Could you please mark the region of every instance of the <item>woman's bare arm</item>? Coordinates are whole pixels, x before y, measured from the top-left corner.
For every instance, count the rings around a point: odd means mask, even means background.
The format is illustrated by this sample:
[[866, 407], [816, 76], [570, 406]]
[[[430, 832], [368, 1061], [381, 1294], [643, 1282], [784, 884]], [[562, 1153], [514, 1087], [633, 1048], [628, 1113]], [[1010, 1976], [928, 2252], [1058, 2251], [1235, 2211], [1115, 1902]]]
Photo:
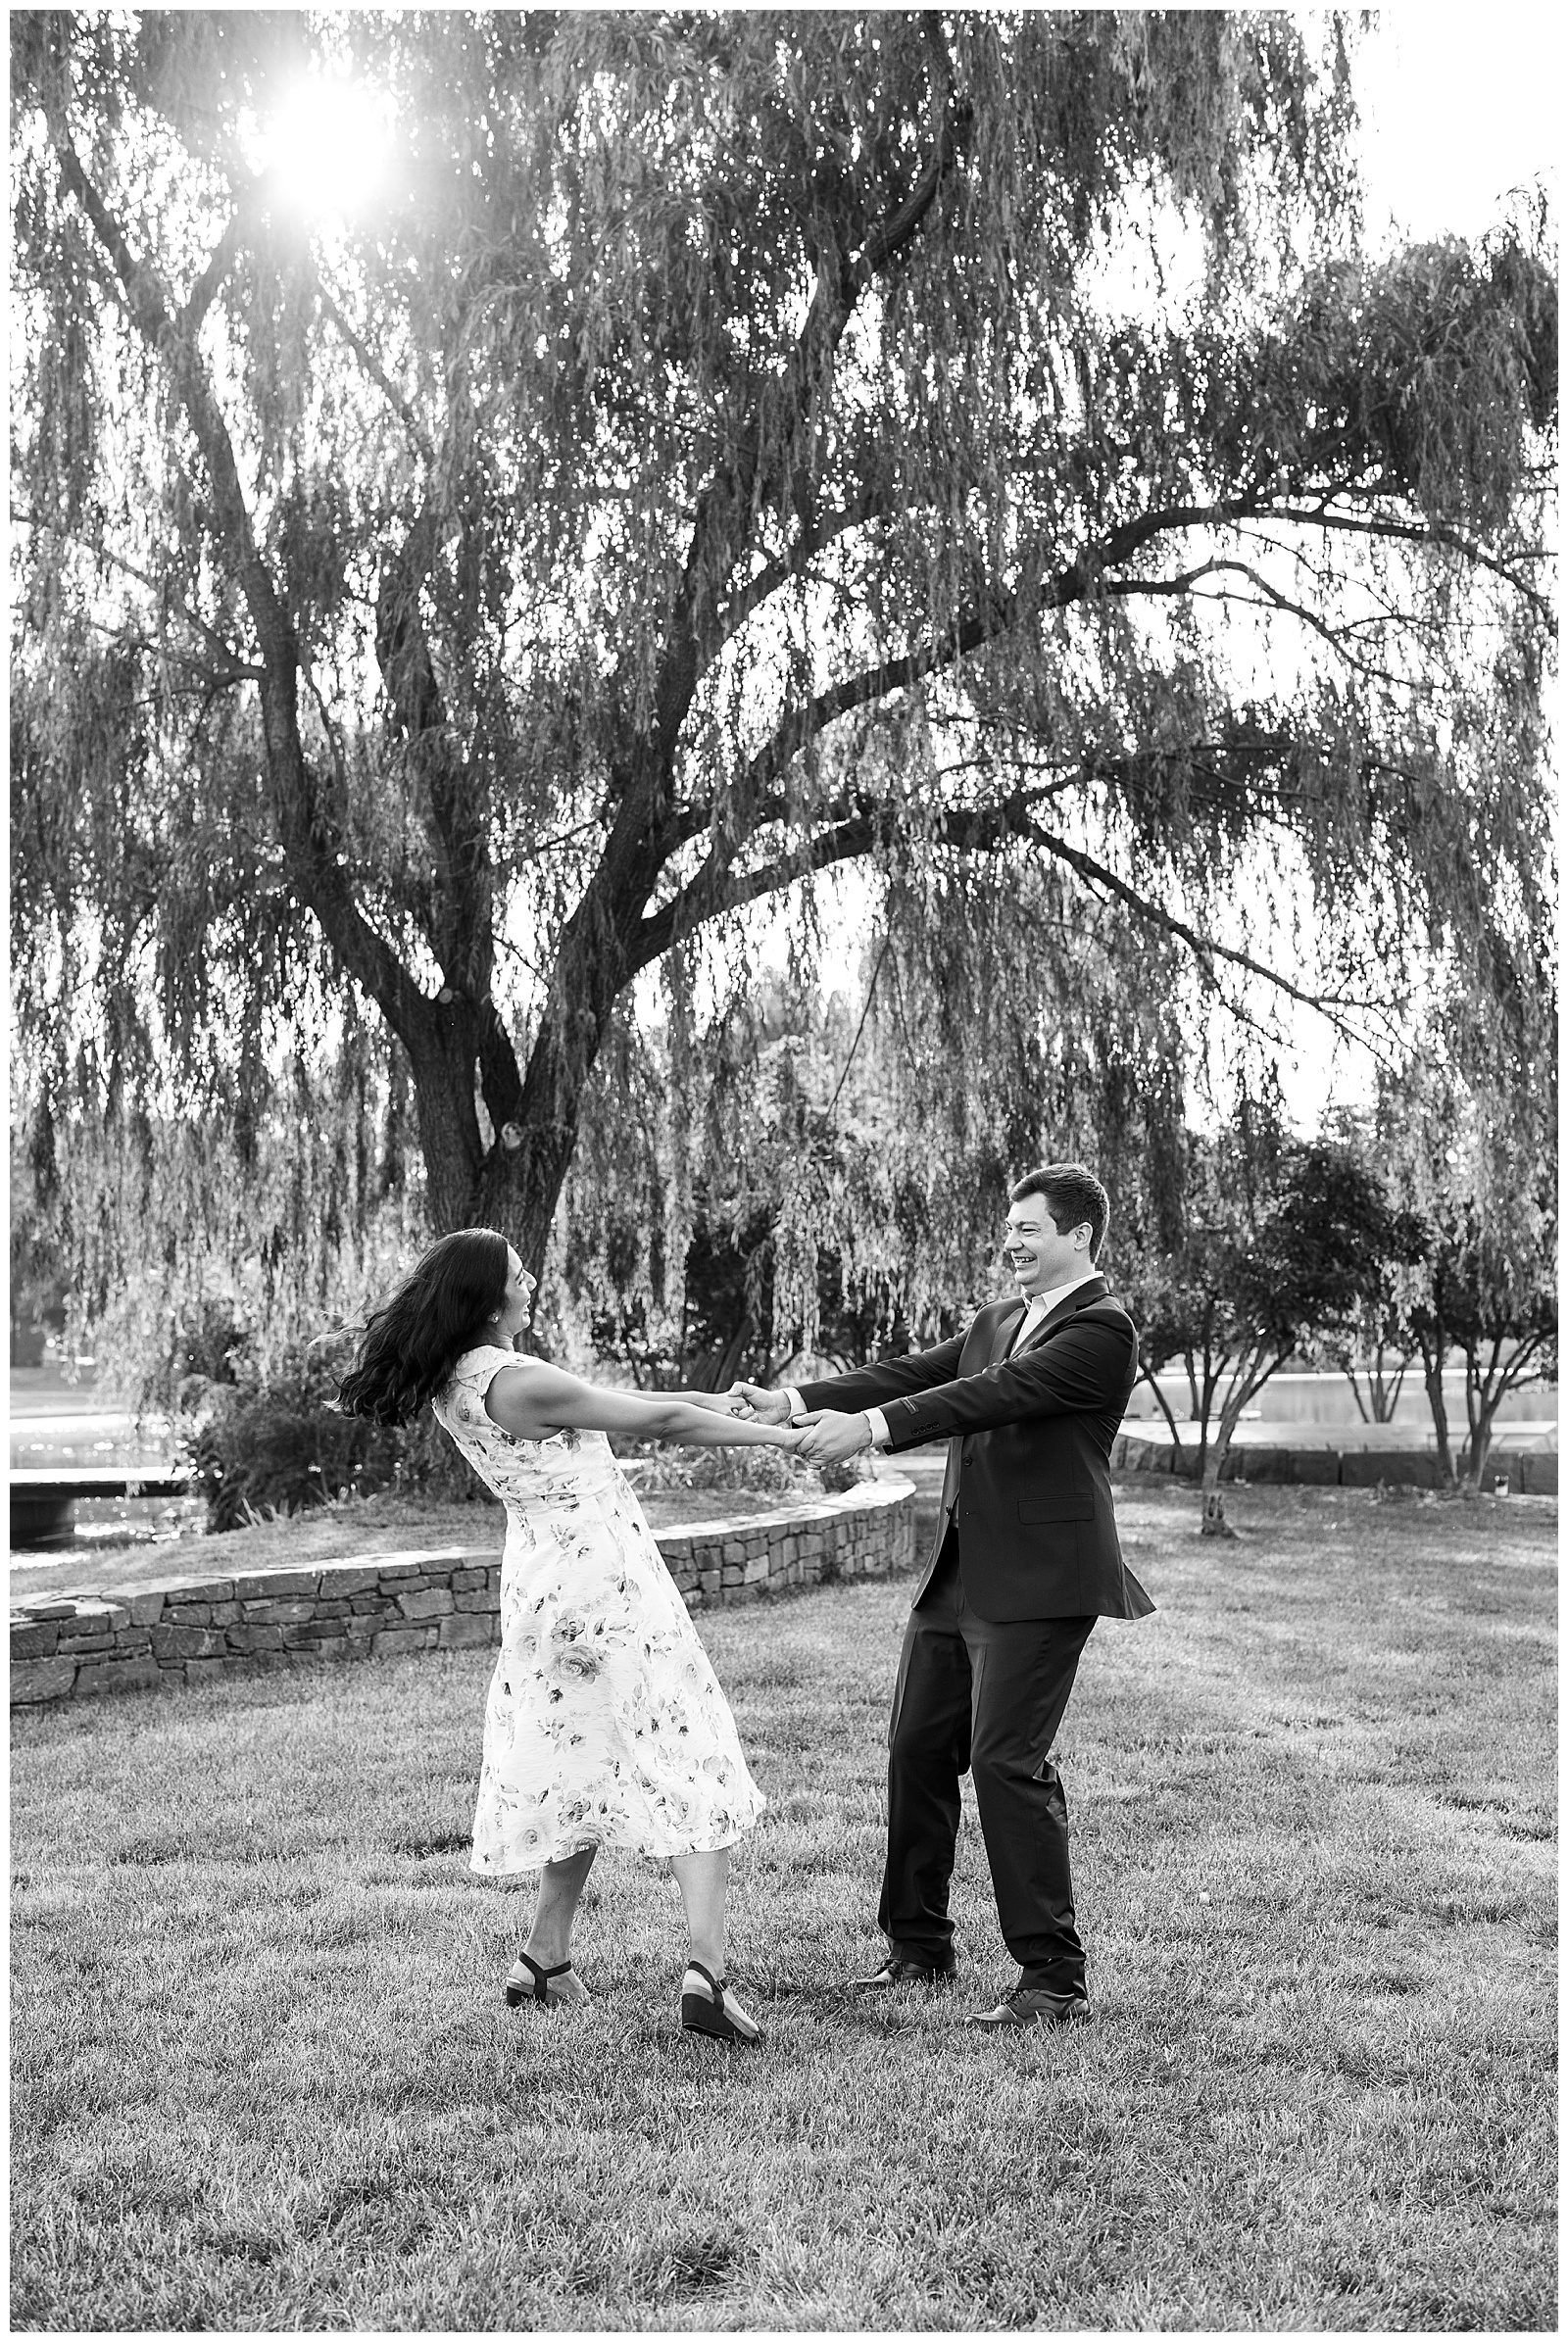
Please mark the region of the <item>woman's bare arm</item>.
[[516, 1366], [503, 1368], [492, 1378], [486, 1396], [486, 1413], [502, 1429], [519, 1439], [539, 1440], [566, 1429], [592, 1430], [695, 1445], [751, 1444], [793, 1448], [805, 1434], [737, 1418], [667, 1393], [651, 1396], [598, 1387], [537, 1360], [519, 1360]]

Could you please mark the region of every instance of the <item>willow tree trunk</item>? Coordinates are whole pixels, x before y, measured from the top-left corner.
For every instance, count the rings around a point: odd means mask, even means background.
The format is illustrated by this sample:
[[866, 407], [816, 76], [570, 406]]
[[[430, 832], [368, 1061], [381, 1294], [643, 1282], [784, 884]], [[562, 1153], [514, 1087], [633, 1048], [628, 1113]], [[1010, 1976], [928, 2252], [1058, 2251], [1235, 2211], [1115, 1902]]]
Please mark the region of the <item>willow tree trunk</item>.
[[476, 1164], [466, 1196], [464, 1220], [497, 1227], [515, 1247], [526, 1269], [542, 1277], [553, 1220], [577, 1143], [584, 1093], [598, 1052], [597, 1036], [591, 1048], [564, 1046], [559, 1030], [548, 1016], [536, 1041], [514, 1112], [498, 1123], [494, 1143]]
[[466, 1002], [433, 1003], [424, 1027], [413, 1026], [404, 1036], [419, 1147], [425, 1169], [428, 1225], [431, 1235], [442, 1235], [473, 1223], [482, 1152], [474, 1090], [471, 1011]]

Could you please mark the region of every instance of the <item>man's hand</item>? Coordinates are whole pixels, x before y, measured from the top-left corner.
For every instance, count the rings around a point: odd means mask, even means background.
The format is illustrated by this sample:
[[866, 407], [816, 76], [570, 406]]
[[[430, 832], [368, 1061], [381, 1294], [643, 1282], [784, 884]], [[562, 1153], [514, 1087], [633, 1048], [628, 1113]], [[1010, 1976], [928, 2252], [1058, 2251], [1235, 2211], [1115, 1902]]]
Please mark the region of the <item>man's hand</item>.
[[871, 1427], [864, 1413], [847, 1414], [823, 1410], [805, 1418], [808, 1428], [800, 1450], [804, 1458], [813, 1463], [836, 1463], [845, 1461], [871, 1445]]
[[791, 1418], [790, 1403], [786, 1391], [770, 1390], [739, 1381], [732, 1386], [728, 1396], [742, 1398], [753, 1417], [765, 1424], [787, 1425]]

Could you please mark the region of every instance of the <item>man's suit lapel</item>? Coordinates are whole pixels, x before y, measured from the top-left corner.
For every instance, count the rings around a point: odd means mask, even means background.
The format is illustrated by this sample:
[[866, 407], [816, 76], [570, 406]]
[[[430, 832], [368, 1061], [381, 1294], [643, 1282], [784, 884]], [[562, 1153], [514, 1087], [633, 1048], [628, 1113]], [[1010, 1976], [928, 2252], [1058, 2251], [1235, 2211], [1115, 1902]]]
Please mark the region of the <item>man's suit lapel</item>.
[[995, 1364], [1005, 1358], [1026, 1307], [1021, 1298], [1003, 1312], [992, 1332], [990, 1357], [988, 1363]]
[[[1025, 1306], [1021, 1299], [1002, 1309], [989, 1335], [987, 1365], [1000, 1363], [1004, 1357]], [[941, 1500], [941, 1511], [944, 1518], [950, 1515], [956, 1501], [961, 1464], [962, 1439], [955, 1438], [950, 1443]]]

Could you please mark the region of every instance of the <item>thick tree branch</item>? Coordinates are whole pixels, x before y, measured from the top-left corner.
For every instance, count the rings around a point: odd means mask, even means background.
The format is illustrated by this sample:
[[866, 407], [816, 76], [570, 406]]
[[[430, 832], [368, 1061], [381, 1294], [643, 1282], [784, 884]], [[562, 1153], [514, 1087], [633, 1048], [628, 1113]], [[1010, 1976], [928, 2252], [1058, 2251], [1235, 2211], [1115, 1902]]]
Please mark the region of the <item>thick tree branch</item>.
[[1229, 525], [1246, 513], [1244, 505], [1234, 503], [1204, 507], [1175, 506], [1124, 522], [1078, 556], [1051, 581], [1034, 587], [1028, 583], [1029, 556], [1020, 562], [1027, 583], [978, 599], [924, 648], [887, 659], [836, 684], [792, 711], [746, 768], [740, 785], [744, 802], [749, 802], [829, 724], [845, 714], [956, 666], [979, 649], [1001, 639], [1022, 621], [1052, 610], [1065, 608], [1102, 588], [1106, 569], [1123, 564], [1159, 536], [1197, 526]]
[[[1126, 905], [1135, 915], [1188, 946], [1208, 985], [1218, 983], [1212, 963], [1216, 958], [1263, 980], [1282, 995], [1320, 1013], [1344, 1035], [1367, 1047], [1365, 1035], [1348, 1022], [1342, 1011], [1366, 1010], [1370, 1004], [1345, 995], [1311, 993], [1249, 953], [1215, 941], [1140, 892], [1099, 860], [1043, 828], [1030, 817], [1033, 801], [1046, 792], [1021, 793], [994, 808], [950, 811], [925, 832], [930, 844], [963, 852], [991, 852], [1019, 841], [1038, 847]], [[634, 967], [647, 966], [697, 925], [790, 886], [804, 876], [867, 854], [892, 840], [900, 825], [895, 807], [877, 806], [823, 831], [796, 850], [751, 870], [735, 874], [718, 855], [710, 854], [682, 892], [641, 923]]]
[[751, 615], [786, 584], [805, 576], [812, 560], [845, 535], [872, 519], [883, 517], [892, 510], [892, 499], [884, 489], [868, 490], [854, 503], [825, 517], [814, 516], [809, 533], [803, 533], [786, 551], [767, 562], [736, 592], [717, 620], [711, 641], [703, 645], [707, 656], [734, 639]]
[[871, 232], [854, 258], [836, 243], [819, 260], [816, 286], [782, 382], [763, 384], [752, 421], [731, 464], [700, 497], [677, 607], [673, 613], [657, 700], [660, 733], [669, 753], [689, 707], [704, 664], [727, 637], [713, 615], [744, 547], [758, 504], [773, 504], [787, 515], [792, 504], [785, 487], [793, 451], [809, 421], [859, 295], [916, 236], [956, 157], [966, 115], [954, 104], [952, 73], [938, 19], [926, 25], [937, 67], [927, 162], [906, 199]]
[[[1528, 598], [1543, 614], [1550, 614], [1547, 600], [1478, 546], [1452, 531], [1332, 512], [1327, 507], [1304, 509], [1247, 497], [1210, 504], [1170, 506], [1122, 523], [1082, 554], [1033, 597], [1021, 591], [998, 592], [956, 618], [927, 647], [885, 660], [840, 682], [791, 713], [747, 768], [741, 786], [747, 797], [762, 787], [830, 723], [842, 715], [960, 663], [976, 650], [1004, 636], [1028, 615], [1064, 607], [1098, 590], [1122, 599], [1175, 593], [1221, 567], [1246, 565], [1209, 561], [1178, 580], [1109, 578], [1105, 572], [1122, 566], [1159, 538], [1200, 527], [1229, 527], [1245, 521], [1278, 520], [1447, 547], [1487, 567]], [[1247, 572], [1277, 607], [1296, 613], [1331, 641], [1337, 640], [1331, 628], [1249, 568]], [[763, 598], [764, 579], [772, 591], [791, 574], [782, 558], [744, 589], [747, 615]]]
[[236, 208], [207, 265], [179, 314], [178, 328], [182, 335], [194, 339], [239, 249], [252, 209], [251, 199], [248, 195]]
[[1344, 1021], [1340, 1009], [1366, 1010], [1370, 1004], [1342, 995], [1308, 993], [1251, 955], [1213, 941], [1145, 896], [1096, 858], [1032, 823], [1031, 838], [1093, 884], [1102, 887], [1142, 918], [1188, 945], [1211, 987], [1216, 981], [1210, 962], [1215, 957], [1260, 978], [1287, 997], [1321, 1013], [1347, 1037], [1365, 1044], [1365, 1037]]
[[387, 557], [378, 588], [375, 614], [375, 654], [393, 715], [428, 791], [431, 837], [439, 867], [431, 944], [449, 981], [476, 1002], [487, 998], [493, 966], [494, 893], [483, 793], [464, 767], [436, 674], [418, 603], [435, 558], [443, 517], [432, 491], [397, 552]]
[[[791, 711], [743, 773], [739, 790], [748, 804], [836, 718], [951, 668], [1031, 617], [1102, 592], [1119, 598], [1175, 591], [1173, 582], [1108, 577], [1160, 538], [1200, 527], [1227, 528], [1243, 521], [1280, 519], [1451, 546], [1498, 572], [1540, 606], [1541, 598], [1470, 543], [1448, 532], [1363, 521], [1349, 516], [1276, 505], [1260, 508], [1247, 497], [1202, 505], [1172, 505], [1120, 523], [1038, 589], [998, 590], [957, 615], [929, 645], [880, 661], [834, 685]], [[1282, 599], [1280, 605], [1325, 629], [1298, 606]], [[1191, 573], [1196, 580], [1217, 564], [1208, 563]]]
[[349, 893], [299, 736], [297, 698], [298, 652], [293, 629], [258, 550], [228, 432], [192, 338], [174, 323], [163, 286], [151, 268], [136, 259], [115, 219], [82, 166], [58, 98], [44, 98], [45, 116], [65, 186], [77, 202], [114, 266], [137, 330], [167, 366], [212, 481], [216, 518], [215, 548], [247, 606], [263, 656], [262, 715], [280, 838], [301, 888], [331, 945], [409, 1048], [426, 1049], [432, 1038], [429, 1005], [407, 971], [364, 917]]
[[[712, 615], [751, 529], [759, 502], [789, 506], [783, 488], [792, 451], [807, 426], [858, 295], [916, 236], [957, 153], [966, 116], [954, 105], [952, 75], [937, 19], [926, 26], [940, 67], [933, 100], [929, 159], [908, 195], [851, 257], [838, 245], [819, 263], [816, 289], [781, 385], [765, 385], [750, 427], [728, 468], [702, 495], [655, 695], [655, 736], [626, 776], [604, 860], [582, 907], [612, 930], [629, 968], [636, 963], [642, 913], [669, 853], [692, 831], [689, 812], [673, 813], [670, 803], [678, 739], [709, 657], [723, 638]], [[852, 691], [847, 695], [826, 694], [803, 715], [798, 747], [848, 707], [862, 704]], [[949, 654], [956, 658], [998, 629], [985, 619], [971, 640]], [[782, 771], [794, 746], [768, 771]], [[803, 521], [803, 541], [814, 534]]]

